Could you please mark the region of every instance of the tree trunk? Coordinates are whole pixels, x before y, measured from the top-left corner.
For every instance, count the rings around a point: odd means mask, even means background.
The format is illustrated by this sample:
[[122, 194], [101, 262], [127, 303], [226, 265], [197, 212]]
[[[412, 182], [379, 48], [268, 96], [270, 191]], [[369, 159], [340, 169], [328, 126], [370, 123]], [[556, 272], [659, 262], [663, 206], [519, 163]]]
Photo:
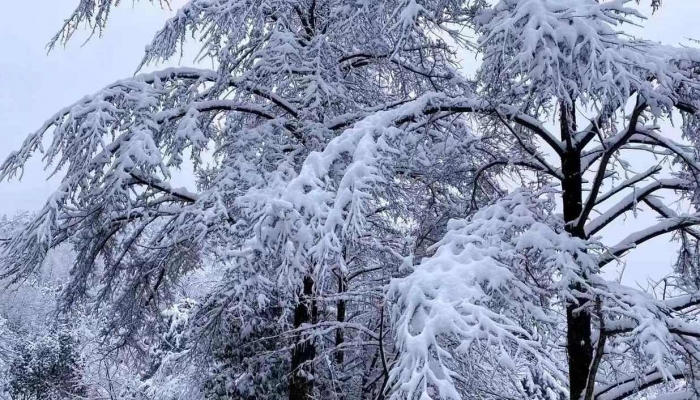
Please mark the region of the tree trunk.
[[[316, 354], [313, 339], [306, 334], [301, 333], [296, 336], [296, 343], [292, 349], [291, 370], [289, 382], [289, 400], [307, 400], [311, 398], [313, 391], [313, 368], [311, 364], [314, 359]], [[298, 328], [305, 324], [311, 323], [315, 323], [317, 319], [317, 308], [313, 296], [313, 290], [314, 282], [312, 278], [307, 276], [303, 282], [303, 290], [298, 303], [295, 309], [294, 320], [294, 329]]]
[[[570, 302], [567, 306], [567, 351], [568, 359], [570, 400], [579, 400], [586, 388], [589, 371], [593, 356], [593, 349], [591, 341], [591, 317], [588, 312], [577, 310], [585, 304], [587, 300], [583, 298], [577, 298], [575, 302]], [[582, 204], [583, 181], [581, 171], [581, 152], [570, 148], [562, 155], [562, 172], [565, 178], [562, 184], [563, 194], [563, 209], [564, 219], [567, 224], [566, 229], [573, 237], [585, 238], [585, 232], [570, 223], [578, 219], [583, 209]], [[566, 143], [570, 141], [575, 130], [575, 116], [568, 106], [562, 104], [560, 124], [562, 141]], [[572, 289], [582, 291], [580, 285], [575, 285]]]
[[[341, 271], [338, 280], [338, 293], [341, 297], [337, 303], [337, 321], [341, 323], [345, 321], [346, 315], [346, 300], [342, 297], [347, 290], [347, 283], [344, 275]], [[344, 342], [344, 334], [342, 328], [337, 328], [335, 337], [336, 353], [336, 363], [340, 366], [342, 366], [344, 359], [344, 351], [340, 348]]]
[[567, 307], [567, 339], [568, 343], [567, 348], [569, 364], [570, 400], [579, 400], [586, 388], [590, 366], [592, 362], [591, 323], [591, 316], [586, 312], [573, 312], [586, 300], [578, 299], [579, 304], [569, 304]]

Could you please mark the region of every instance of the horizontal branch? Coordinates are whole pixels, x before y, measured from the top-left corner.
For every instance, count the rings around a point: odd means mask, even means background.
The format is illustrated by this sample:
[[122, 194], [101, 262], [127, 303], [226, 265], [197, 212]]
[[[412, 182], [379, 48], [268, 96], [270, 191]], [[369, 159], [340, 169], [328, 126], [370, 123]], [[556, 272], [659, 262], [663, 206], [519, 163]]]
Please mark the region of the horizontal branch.
[[275, 115], [269, 113], [257, 104], [247, 104], [229, 100], [207, 100], [205, 101], [195, 102], [173, 109], [163, 111], [156, 114], [155, 119], [158, 124], [171, 120], [180, 118], [184, 116], [191, 110], [195, 110], [199, 112], [220, 111], [238, 111], [253, 114], [266, 119], [276, 119]]
[[373, 113], [392, 109], [405, 104], [417, 100], [414, 98], [407, 99], [386, 103], [379, 106], [371, 107], [363, 109], [357, 112], [353, 112], [337, 116], [326, 122], [325, 127], [330, 130], [335, 130], [345, 128]]
[[409, 71], [417, 75], [430, 79], [438, 78], [439, 79], [448, 80], [453, 77], [450, 73], [437, 74], [423, 70], [415, 66], [408, 64], [395, 56], [395, 52], [390, 52], [392, 53], [378, 54], [358, 53], [343, 57], [338, 60], [339, 64], [343, 64], [349, 61], [353, 62], [341, 66], [342, 69], [347, 70], [351, 68], [360, 68], [372, 64], [373, 61], [380, 60], [386, 60], [401, 68]]
[[[564, 154], [564, 147], [560, 140], [556, 139], [554, 135], [547, 130], [546, 127], [535, 118], [526, 114], [520, 113], [514, 113], [508, 110], [495, 108], [485, 101], [477, 100], [471, 100], [466, 104], [457, 102], [453, 104], [447, 104], [427, 107], [422, 111], [422, 115], [430, 115], [442, 112], [463, 113], [473, 113], [485, 115], [503, 115], [519, 125], [524, 127], [542, 139], [549, 145], [552, 150], [560, 156]], [[396, 121], [397, 125], [413, 120], [416, 116], [407, 116]]]
[[160, 191], [171, 195], [181, 200], [191, 203], [195, 203], [198, 199], [198, 195], [182, 188], [172, 188], [168, 183], [156, 179], [143, 176], [133, 170], [130, 174], [137, 182], [153, 188]]
[[683, 371], [676, 369], [666, 374], [659, 371], [649, 373], [641, 377], [629, 377], [612, 384], [607, 385], [595, 391], [594, 400], [622, 400], [629, 397], [634, 394], [659, 384], [665, 382], [669, 376], [675, 379], [681, 379], [685, 377]]
[[680, 312], [685, 311], [689, 308], [700, 304], [700, 293], [692, 293], [694, 294], [689, 294], [675, 297], [664, 300], [665, 305], [670, 309], [674, 311]]
[[675, 107], [680, 111], [685, 112], [690, 114], [694, 114], [697, 113], [697, 108], [693, 105], [689, 103], [680, 101], [681, 102], [676, 102]]
[[614, 246], [608, 249], [608, 252], [600, 258], [598, 265], [601, 267], [616, 259], [628, 251], [645, 242], [658, 236], [681, 229], [700, 224], [700, 213], [690, 215], [664, 219], [664, 220], [646, 229], [633, 233]]
[[643, 188], [634, 191], [621, 200], [614, 206], [607, 211], [591, 221], [585, 228], [586, 236], [589, 237], [604, 228], [625, 212], [630, 211], [638, 203], [660, 189], [686, 190], [691, 189], [692, 185], [687, 181], [680, 179], [660, 179], [650, 184]]
[[[677, 218], [678, 214], [673, 210], [666, 205], [661, 199], [651, 196], [642, 200], [644, 203], [664, 218]], [[691, 228], [684, 228], [683, 231], [692, 236], [698, 240], [700, 240], [700, 233], [698, 230]]]
[[607, 200], [621, 191], [627, 188], [631, 187], [635, 184], [661, 171], [662, 167], [655, 165], [643, 172], [638, 174], [633, 177], [622, 182], [617, 186], [612, 189], [606, 193], [598, 197], [594, 205], [598, 205]]

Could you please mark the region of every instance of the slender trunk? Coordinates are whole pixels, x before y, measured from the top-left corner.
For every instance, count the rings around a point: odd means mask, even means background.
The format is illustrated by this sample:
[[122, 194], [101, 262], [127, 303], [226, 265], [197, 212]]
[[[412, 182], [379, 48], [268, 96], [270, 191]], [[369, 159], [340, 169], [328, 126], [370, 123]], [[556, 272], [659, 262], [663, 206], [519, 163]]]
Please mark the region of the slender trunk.
[[[296, 338], [296, 343], [292, 349], [291, 370], [289, 382], [289, 400], [306, 400], [310, 399], [313, 393], [313, 369], [311, 364], [317, 354], [313, 340], [307, 334], [301, 333]], [[295, 309], [294, 320], [294, 328], [298, 328], [305, 324], [311, 323], [315, 323], [317, 319], [317, 307], [313, 298], [313, 290], [314, 282], [312, 278], [307, 276], [303, 282], [303, 290], [298, 303]]]
[[[347, 284], [345, 276], [341, 272], [338, 278], [338, 293], [341, 298], [337, 301], [337, 321], [341, 323], [345, 321], [346, 315], [346, 300], [342, 297], [347, 290]], [[342, 328], [337, 328], [335, 337], [336, 353], [336, 363], [340, 366], [342, 366], [344, 359], [344, 353], [341, 347], [344, 342], [344, 333]]]
[[362, 394], [361, 399], [364, 400], [372, 395], [372, 389], [375, 385], [368, 385], [368, 381], [371, 375], [371, 374], [375, 367], [380, 356], [380, 351], [377, 349], [368, 368], [365, 368], [365, 372], [363, 376], [361, 385], [362, 389]]
[[[589, 313], [580, 310], [587, 300], [583, 298], [579, 298], [569, 303], [566, 310], [567, 318], [567, 349], [569, 372], [570, 400], [579, 400], [586, 388], [589, 371], [593, 356], [593, 349], [591, 341], [591, 317]], [[562, 184], [563, 194], [563, 213], [567, 231], [573, 236], [581, 238], [585, 237], [585, 232], [570, 223], [577, 220], [583, 210], [582, 203], [583, 183], [581, 171], [581, 156], [580, 151], [568, 146], [567, 150], [562, 157], [562, 172], [565, 178]], [[575, 129], [575, 116], [570, 107], [562, 104], [560, 124], [562, 139], [563, 143], [570, 143]], [[581, 285], [577, 284], [571, 288], [576, 291], [582, 291]]]

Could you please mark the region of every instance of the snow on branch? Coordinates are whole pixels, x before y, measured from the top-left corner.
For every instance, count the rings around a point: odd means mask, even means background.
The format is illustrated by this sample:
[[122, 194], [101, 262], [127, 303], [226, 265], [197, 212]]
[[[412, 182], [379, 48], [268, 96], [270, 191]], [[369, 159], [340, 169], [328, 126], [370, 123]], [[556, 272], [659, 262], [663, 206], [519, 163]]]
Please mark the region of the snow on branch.
[[639, 173], [632, 177], [622, 182], [604, 194], [599, 196], [596, 201], [596, 205], [597, 205], [609, 199], [616, 194], [624, 190], [625, 189], [633, 187], [635, 184], [640, 182], [660, 172], [663, 167], [656, 165], [647, 169], [646, 171]]
[[[629, 378], [607, 386], [602, 386], [595, 391], [594, 400], [623, 400], [642, 390], [664, 382], [670, 377], [660, 372], [651, 372], [640, 378]], [[673, 371], [670, 375], [671, 378], [680, 379], [686, 377], [683, 371]], [[678, 393], [677, 396], [671, 396], [670, 399], [682, 399], [687, 398], [685, 393]]]
[[[394, 303], [395, 337], [400, 357], [390, 374], [394, 398], [459, 399], [463, 379], [472, 385], [498, 386], [501, 394], [518, 393], [518, 385], [497, 380], [504, 375], [525, 376], [526, 366], [531, 365], [556, 379], [563, 379], [555, 355], [541, 350], [556, 319], [542, 300], [550, 295], [573, 299], [569, 286], [596, 265], [594, 259], [585, 253], [589, 244], [569, 236], [563, 229], [563, 223], [550, 214], [552, 205], [537, 194], [518, 191], [477, 212], [470, 220], [455, 220], [450, 222], [449, 231], [435, 247], [435, 253], [417, 265], [411, 274], [392, 283], [389, 296]], [[479, 359], [478, 365], [463, 360]]]
[[598, 265], [601, 267], [615, 260], [628, 251], [649, 240], [661, 235], [685, 228], [700, 224], [700, 214], [692, 214], [690, 215], [680, 215], [677, 217], [663, 219], [654, 225], [642, 230], [636, 232], [630, 235], [615, 245], [610, 247], [605, 254], [601, 256]]
[[[585, 228], [586, 235], [590, 237], [602, 229], [622, 214], [635, 208], [639, 202], [648, 198], [654, 193], [659, 190], [665, 189], [678, 190], [689, 190], [695, 187], [694, 183], [678, 178], [670, 178], [668, 179], [659, 179], [641, 188], [633, 190], [633, 192], [623, 198], [616, 204], [596, 218], [590, 221]], [[636, 179], [638, 177], [634, 177], [620, 185], [628, 187], [644, 178]], [[639, 174], [645, 177], [651, 174], [651, 172]], [[658, 167], [652, 167], [651, 171], [658, 171]]]
[[[391, 165], [415, 139], [416, 132], [395, 127], [396, 123], [410, 117], [421, 118], [432, 103], [438, 103], [444, 99], [440, 95], [428, 94], [413, 102], [402, 105], [393, 110], [377, 112], [353, 125], [328, 143], [322, 151], [312, 152], [306, 157], [299, 173], [288, 182], [282, 182], [278, 188], [267, 187], [260, 190], [252, 190], [237, 199], [238, 206], [245, 210], [246, 218], [255, 221], [256, 246], [265, 253], [282, 254], [282, 264], [279, 277], [291, 287], [295, 287], [306, 274], [321, 275], [328, 264], [342, 264], [342, 244], [351, 242], [361, 236], [365, 229], [365, 218], [376, 206], [375, 196], [393, 173]], [[327, 176], [338, 174], [336, 184], [329, 184]]]
[[[663, 112], [669, 114], [676, 104], [687, 103], [699, 89], [692, 66], [700, 61], [700, 53], [693, 49], [677, 49], [642, 40], [630, 39], [618, 34], [618, 26], [645, 19], [636, 9], [626, 6], [627, 0], [605, 2], [568, 0], [565, 5], [558, 1], [529, 0], [525, 1], [503, 0], [477, 17], [477, 28], [482, 35], [478, 42], [483, 46], [485, 63], [478, 78], [484, 83], [509, 81], [508, 85], [496, 85], [513, 93], [520, 90], [537, 95], [544, 103], [556, 98], [571, 104], [574, 100], [600, 105], [599, 109], [614, 110], [623, 106], [634, 93], [638, 93], [656, 114]], [[517, 81], [522, 75], [528, 78]]]

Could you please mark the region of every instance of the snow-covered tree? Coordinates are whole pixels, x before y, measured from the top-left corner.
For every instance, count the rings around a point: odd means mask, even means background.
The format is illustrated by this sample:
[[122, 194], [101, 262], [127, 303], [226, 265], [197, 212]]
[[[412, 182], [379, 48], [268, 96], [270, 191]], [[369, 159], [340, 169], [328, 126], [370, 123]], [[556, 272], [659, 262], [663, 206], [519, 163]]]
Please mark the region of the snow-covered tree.
[[[57, 318], [56, 307], [62, 289], [69, 277], [70, 269], [75, 260], [75, 252], [66, 244], [51, 249], [47, 254], [40, 268], [21, 282], [13, 284], [6, 280], [1, 283], [3, 289], [0, 295], [0, 398], [21, 399], [52, 398], [85, 398], [94, 399], [113, 398], [131, 387], [138, 387], [139, 382], [138, 365], [122, 357], [111, 356], [102, 349], [99, 332], [103, 325], [104, 316], [86, 314], [83, 307], [75, 307]], [[7, 241], [32, 220], [32, 214], [24, 212], [10, 217], [0, 216], [0, 240]]]
[[13, 399], [26, 400], [71, 399], [85, 397], [87, 393], [87, 389], [82, 381], [82, 366], [79, 357], [77, 340], [68, 332], [62, 330], [58, 330], [29, 343], [23, 343], [17, 350], [17, 355], [10, 366], [9, 391]]
[[[503, 158], [484, 165], [483, 170], [517, 163], [528, 185], [471, 216], [451, 223], [450, 230], [408, 277], [394, 281], [390, 293], [396, 301], [395, 333], [400, 356], [392, 372], [393, 398], [498, 398], [587, 399], [663, 398], [684, 399], [697, 398], [697, 368], [700, 325], [695, 318], [698, 294], [696, 274], [698, 230], [697, 183], [700, 170], [697, 158], [700, 52], [691, 48], [676, 48], [633, 38], [624, 32], [625, 25], [644, 20], [632, 2], [620, 1], [568, 0], [504, 0], [482, 10], [470, 21], [479, 36], [477, 47], [484, 60], [475, 77], [476, 93], [432, 108], [470, 113], [477, 118], [482, 132], [498, 132], [511, 138], [513, 145], [502, 150]], [[644, 292], [611, 279], [608, 270], [626, 254], [653, 238], [669, 233], [682, 242], [678, 264], [661, 291]], [[605, 229], [631, 214], [643, 213], [656, 215], [656, 224], [630, 234], [617, 244], [606, 241]], [[562, 214], [539, 199], [553, 190]], [[667, 122], [681, 114], [680, 136]]]
[[[0, 167], [3, 179], [15, 177], [35, 152], [63, 178], [56, 192], [23, 230], [3, 240], [5, 275], [18, 281], [34, 274], [51, 248], [70, 242], [78, 257], [62, 296], [63, 310], [86, 302], [101, 317], [103, 343], [109, 355], [133, 351], [147, 367], [133, 393], [146, 398], [435, 399], [554, 399], [697, 398], [700, 326], [697, 322], [700, 219], [697, 200], [700, 88], [700, 52], [688, 47], [671, 47], [631, 37], [625, 28], [645, 21], [636, 3], [624, 0], [502, 0], [497, 2], [448, 0], [190, 0], [177, 11], [147, 49], [142, 67], [176, 56], [190, 34], [201, 46], [200, 55], [213, 69], [179, 67], [153, 71], [117, 82], [57, 112]], [[681, 243], [678, 261], [662, 289], [644, 292], [611, 278], [610, 270], [639, 245], [667, 233]], [[116, 1], [82, 0], [52, 44], [68, 40], [83, 23], [101, 31]], [[606, 229], [639, 212], [658, 216], [658, 221], [614, 244], [607, 240]], [[177, 291], [203, 268], [217, 276], [191, 301]], [[473, 49], [483, 60], [473, 79], [458, 70], [457, 50]], [[175, 177], [182, 169], [196, 178], [193, 188], [176, 188]], [[465, 29], [475, 33], [475, 43], [466, 42]], [[681, 129], [669, 125], [674, 115]]]
[[[181, 67], [153, 71], [117, 82], [61, 110], [36, 131], [1, 167], [3, 179], [19, 175], [25, 162], [36, 152], [63, 177], [57, 190], [24, 230], [5, 243], [6, 276], [19, 280], [32, 274], [52, 247], [71, 242], [78, 256], [63, 294], [63, 310], [85, 300], [106, 320], [103, 334], [106, 351], [143, 353], [144, 337], [152, 344], [167, 339], [162, 333], [163, 312], [177, 303], [178, 284], [201, 268], [216, 269], [218, 278], [198, 299], [188, 318], [183, 346], [156, 345], [166, 353], [145, 362], [159, 368], [144, 375], [146, 396], [197, 398], [206, 396], [268, 398], [278, 394], [294, 398], [376, 398], [386, 389], [391, 348], [389, 314], [384, 312], [384, 285], [442, 235], [448, 219], [464, 215], [475, 203], [499, 193], [497, 186], [475, 193], [471, 184], [494, 143], [475, 138], [463, 115], [424, 112], [429, 108], [471, 92], [473, 85], [458, 74], [455, 45], [466, 45], [459, 25], [471, 18], [479, 5], [456, 0], [315, 1], [193, 0], [182, 6], [148, 46], [143, 65], [172, 58], [190, 33], [201, 43], [200, 56], [212, 69]], [[82, 0], [53, 43], [68, 39], [82, 23], [102, 30], [114, 1]], [[182, 169], [195, 178], [195, 186], [182, 189], [172, 182]]]

